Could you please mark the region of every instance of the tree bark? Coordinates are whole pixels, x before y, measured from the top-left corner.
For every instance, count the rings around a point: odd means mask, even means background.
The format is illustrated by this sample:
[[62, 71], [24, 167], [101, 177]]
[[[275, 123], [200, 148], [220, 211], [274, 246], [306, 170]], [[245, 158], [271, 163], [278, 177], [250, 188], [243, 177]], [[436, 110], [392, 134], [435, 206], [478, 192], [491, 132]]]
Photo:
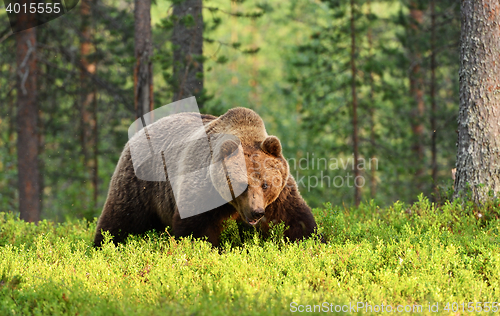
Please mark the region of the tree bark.
[[415, 188], [419, 193], [424, 191], [423, 174], [424, 176], [424, 167], [422, 162], [424, 158], [424, 147], [422, 142], [424, 131], [423, 119], [425, 112], [423, 81], [421, 70], [421, 48], [419, 47], [418, 40], [421, 35], [421, 25], [423, 22], [423, 12], [419, 7], [418, 0], [411, 0], [410, 5], [409, 45], [410, 53], [410, 72], [409, 76], [410, 84], [410, 94], [414, 101], [414, 108], [410, 111], [413, 136], [414, 142], [412, 148], [415, 158], [413, 162], [416, 169], [415, 174]]
[[[13, 95], [13, 91], [11, 91], [6, 97], [8, 101], [8, 119], [9, 117], [8, 124], [8, 145], [9, 151], [8, 149], [9, 154], [13, 156], [15, 155], [16, 147], [15, 137], [16, 133], [16, 125], [17, 125], [14, 121], [16, 117], [16, 101]], [[9, 70], [9, 74], [11, 73], [15, 74], [17, 70], [17, 66], [9, 64], [8, 66]]]
[[460, 103], [458, 121], [458, 144], [455, 186], [455, 196], [463, 196], [466, 192], [469, 185], [472, 200], [480, 204], [488, 200], [490, 190], [496, 197], [500, 188], [500, 60], [500, 3], [496, 0], [462, 0], [461, 5], [462, 24], [461, 31], [461, 62], [459, 75], [460, 85]]
[[[36, 30], [34, 27], [16, 34], [17, 48], [16, 46], [17, 76], [17, 96], [18, 102], [17, 125], [18, 186], [19, 190], [19, 202], [20, 218], [26, 221], [33, 222], [39, 221], [41, 209], [40, 204], [40, 199], [38, 159], [38, 119], [37, 86]], [[36, 21], [33, 21], [32, 15], [26, 14], [20, 14], [17, 23], [29, 25], [35, 25]]]
[[438, 165], [437, 164], [437, 116], [436, 89], [437, 82], [436, 79], [436, 70], [437, 66], [436, 59], [437, 50], [436, 43], [436, 23], [435, 0], [431, 0], [430, 4], [431, 12], [431, 66], [430, 96], [431, 108], [431, 129], [432, 133], [431, 144], [432, 159], [431, 163], [432, 167], [432, 173], [433, 191], [436, 198], [438, 193], [437, 188]]
[[356, 88], [356, 66], [355, 62], [356, 54], [356, 44], [355, 21], [355, 7], [354, 0], [350, 0], [351, 17], [350, 18], [351, 44], [351, 54], [350, 58], [352, 78], [351, 79], [352, 108], [352, 131], [354, 160], [354, 190], [355, 188], [354, 197], [355, 206], [359, 206], [361, 199], [361, 186], [359, 181], [361, 176], [358, 161], [359, 157], [358, 142], [359, 144], [358, 131], [358, 125], [357, 108], [358, 106]]
[[[173, 101], [175, 101], [189, 97], [199, 95], [203, 90], [203, 58], [202, 60], [203, 32], [202, 0], [185, 0], [182, 2], [174, 4], [174, 8], [173, 13], [177, 20], [174, 25], [172, 37], [172, 43], [174, 47], [173, 83], [174, 87], [174, 94]], [[189, 15], [193, 18], [192, 22], [187, 18]]]
[[153, 88], [153, 78], [151, 58], [153, 54], [151, 28], [151, 0], [135, 0], [134, 17], [135, 15], [135, 52], [136, 64], [134, 70], [134, 80], [135, 102], [136, 118], [140, 117], [154, 109]]
[[[369, 75], [370, 95], [369, 93], [370, 105], [369, 113], [370, 121], [370, 130], [371, 152], [372, 150], [371, 157], [372, 161], [376, 161], [376, 153], [375, 120], [375, 116], [374, 81], [373, 74], [370, 69]], [[371, 166], [370, 194], [372, 200], [376, 197], [377, 184], [376, 173], [377, 170]], [[373, 40], [372, 29], [369, 25], [367, 37], [368, 38], [369, 54], [369, 58], [370, 64], [373, 64]], [[367, 3], [368, 14], [372, 15], [371, 4], [371, 0], [368, 0]]]
[[92, 192], [93, 206], [97, 208], [98, 186], [98, 181], [97, 172], [98, 168], [97, 155], [97, 126], [96, 91], [86, 73], [96, 74], [96, 61], [89, 61], [89, 56], [94, 50], [92, 42], [91, 11], [92, 0], [82, 0], [81, 5], [82, 29], [81, 28], [82, 39], [80, 46], [81, 62], [83, 67], [80, 74], [81, 88], [81, 143], [84, 159], [84, 165], [89, 175], [90, 183]]

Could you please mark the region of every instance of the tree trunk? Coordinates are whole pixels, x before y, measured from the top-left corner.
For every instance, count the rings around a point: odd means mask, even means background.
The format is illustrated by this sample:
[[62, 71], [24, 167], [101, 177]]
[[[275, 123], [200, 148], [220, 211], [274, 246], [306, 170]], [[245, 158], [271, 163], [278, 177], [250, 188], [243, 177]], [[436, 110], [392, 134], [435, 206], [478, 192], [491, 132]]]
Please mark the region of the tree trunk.
[[418, 0], [412, 0], [410, 3], [410, 20], [409, 35], [410, 61], [410, 94], [414, 101], [414, 107], [410, 113], [411, 117], [411, 121], [414, 143], [412, 148], [415, 158], [413, 162], [416, 169], [415, 174], [415, 188], [419, 193], [424, 191], [424, 184], [423, 180], [424, 170], [424, 166], [422, 162], [424, 158], [424, 147], [422, 141], [424, 132], [423, 117], [425, 113], [423, 78], [421, 71], [421, 49], [419, 46], [418, 41], [421, 34], [421, 25], [423, 22], [423, 12], [419, 7]]
[[358, 162], [359, 156], [358, 145], [359, 141], [358, 136], [357, 97], [356, 88], [356, 66], [355, 62], [356, 54], [356, 45], [355, 22], [355, 7], [354, 0], [350, 0], [351, 17], [350, 18], [351, 44], [351, 58], [350, 58], [352, 78], [351, 82], [352, 104], [352, 124], [353, 132], [352, 136], [353, 140], [354, 164], [354, 190], [355, 188], [354, 199], [355, 205], [358, 206], [361, 200], [361, 186], [360, 182], [361, 178], [359, 166]]
[[[14, 157], [16, 154], [16, 147], [17, 145], [16, 140], [17, 130], [16, 132], [17, 123], [15, 122], [17, 109], [16, 99], [14, 96], [14, 91], [10, 91], [10, 93], [6, 95], [8, 110], [8, 115], [7, 113], [8, 123], [8, 137], [6, 143], [8, 147], [8, 152], [10, 156]], [[9, 191], [9, 208], [13, 210], [18, 208], [18, 201], [15, 192]], [[17, 65], [8, 64], [9, 71], [9, 78], [13, 78], [10, 75], [12, 73], [17, 77], [15, 74], [17, 70]], [[10, 188], [14, 188], [17, 186], [17, 182], [14, 178], [9, 178], [7, 184]], [[9, 171], [13, 170], [17, 167], [15, 164], [11, 164], [8, 168]]]
[[476, 203], [482, 203], [488, 201], [490, 189], [495, 196], [500, 189], [500, 66], [499, 58], [500, 54], [500, 3], [496, 0], [462, 0], [461, 5], [462, 24], [461, 33], [461, 63], [459, 75], [460, 85], [460, 106], [458, 120], [458, 144], [455, 186], [455, 196], [463, 196], [466, 192], [469, 184], [472, 198]]
[[[30, 222], [37, 222], [40, 218], [40, 199], [38, 159], [38, 114], [37, 93], [36, 32], [36, 28], [31, 28], [16, 34], [17, 48], [16, 46], [17, 72], [17, 93], [18, 99], [17, 128], [18, 137], [17, 142], [18, 170], [19, 204], [20, 218]], [[25, 14], [20, 14], [18, 18], [19, 25], [35, 25], [31, 15]]]
[[[185, 0], [182, 2], [174, 4], [173, 14], [178, 19], [175, 23], [172, 36], [172, 43], [174, 47], [174, 62], [173, 66], [174, 88], [174, 94], [173, 101], [175, 101], [192, 96], [197, 96], [202, 93], [203, 89], [203, 58], [202, 60], [203, 32], [202, 0]], [[185, 18], [190, 15], [194, 19]]]
[[436, 59], [437, 50], [436, 45], [436, 23], [435, 0], [431, 0], [430, 4], [431, 10], [431, 66], [430, 96], [431, 108], [431, 129], [432, 133], [431, 144], [432, 159], [431, 163], [432, 167], [432, 174], [433, 190], [436, 199], [438, 194], [437, 187], [437, 176], [438, 172], [437, 157], [437, 124], [436, 122], [437, 118], [436, 87], [437, 83], [436, 78], [436, 70], [437, 66]]
[[151, 0], [135, 0], [135, 7], [134, 11], [135, 21], [135, 51], [136, 65], [134, 69], [134, 80], [135, 102], [136, 118], [140, 117], [154, 109], [153, 96], [153, 79], [151, 58], [153, 53], [152, 45], [151, 26]]
[[99, 155], [98, 147], [99, 143], [98, 142], [97, 112], [98, 111], [97, 106], [97, 94], [94, 89], [94, 97], [92, 109], [92, 116], [93, 116], [92, 120], [94, 123], [92, 127], [93, 150], [92, 155], [92, 164], [89, 166], [91, 170], [91, 175], [93, 192], [93, 196], [94, 208], [98, 208], [99, 179], [98, 176], [98, 153]]
[[[9, 91], [11, 92], [6, 96], [8, 104], [8, 142], [7, 142], [9, 151], [8, 149], [9, 154], [13, 156], [15, 155], [16, 147], [15, 143], [16, 125], [14, 121], [16, 116], [16, 106], [15, 99], [13, 96], [13, 91]], [[17, 66], [9, 64], [8, 66], [9, 70], [9, 74], [12, 73], [15, 75], [15, 73], [17, 70]]]
[[96, 74], [96, 61], [89, 61], [89, 55], [94, 51], [92, 41], [91, 14], [91, 10], [92, 0], [82, 0], [81, 5], [82, 27], [82, 40], [80, 44], [80, 49], [82, 68], [80, 75], [81, 87], [81, 142], [84, 159], [84, 164], [89, 176], [93, 200], [93, 207], [97, 206], [98, 185], [97, 170], [97, 111], [95, 107], [96, 103], [96, 92], [89, 79], [87, 73]]
[[[258, 79], [259, 79], [259, 58], [258, 54], [252, 54], [251, 59], [252, 57], [252, 66], [250, 84], [250, 91], [249, 95], [250, 97], [248, 103], [255, 107], [256, 110], [259, 110], [262, 104], [261, 96], [262, 94], [260, 90]], [[261, 38], [259, 30], [256, 26], [256, 22], [254, 18], [251, 21], [251, 28], [250, 28], [252, 36], [252, 49], [255, 50], [261, 45]]]
[[[369, 93], [370, 107], [369, 111], [370, 123], [370, 130], [371, 152], [372, 150], [371, 157], [372, 161], [376, 161], [376, 151], [375, 128], [375, 115], [374, 84], [374, 80], [372, 71], [370, 69], [369, 75], [370, 95]], [[376, 196], [377, 183], [376, 174], [377, 169], [370, 165], [371, 171], [370, 193], [371, 199], [374, 199]], [[368, 32], [369, 58], [371, 66], [373, 66], [373, 40], [372, 29], [369, 25]], [[367, 3], [368, 14], [372, 15], [371, 6], [371, 0], [368, 0]]]

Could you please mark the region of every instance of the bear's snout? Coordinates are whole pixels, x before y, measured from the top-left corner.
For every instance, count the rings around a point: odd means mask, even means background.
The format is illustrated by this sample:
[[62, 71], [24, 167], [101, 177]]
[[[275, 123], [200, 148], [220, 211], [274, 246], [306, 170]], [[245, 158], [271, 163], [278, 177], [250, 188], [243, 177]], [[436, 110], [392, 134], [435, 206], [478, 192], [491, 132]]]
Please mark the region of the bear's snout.
[[263, 216], [265, 212], [266, 211], [262, 208], [258, 208], [254, 210], [253, 209], [252, 216], [254, 218], [259, 218]]
[[248, 223], [252, 225], [255, 225], [264, 215], [265, 211], [266, 210], [262, 208], [259, 208], [252, 210], [250, 214], [251, 217], [247, 219]]

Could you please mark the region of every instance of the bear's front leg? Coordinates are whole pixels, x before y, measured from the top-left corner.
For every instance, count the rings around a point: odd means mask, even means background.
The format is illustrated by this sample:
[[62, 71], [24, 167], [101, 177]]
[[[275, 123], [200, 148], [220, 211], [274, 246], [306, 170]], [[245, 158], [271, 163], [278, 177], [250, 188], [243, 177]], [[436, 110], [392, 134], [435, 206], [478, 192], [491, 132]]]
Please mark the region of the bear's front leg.
[[106, 203], [98, 223], [94, 240], [94, 247], [100, 247], [104, 238], [102, 231], [108, 231], [112, 237], [112, 239], [115, 244], [123, 242], [130, 234], [142, 234], [151, 230], [163, 231], [166, 227], [162, 222], [155, 212], [148, 208], [148, 205], [140, 205], [140, 203], [130, 203], [126, 205], [110, 203]]
[[159, 195], [158, 184], [151, 182], [142, 181], [136, 178], [132, 171], [127, 176], [122, 173], [115, 173], [111, 181], [110, 190], [101, 215], [99, 219], [94, 240], [94, 247], [100, 247], [104, 238], [102, 232], [107, 230], [112, 237], [115, 244], [122, 242], [131, 234], [141, 234], [154, 229], [160, 231], [164, 231], [166, 225], [157, 214], [153, 197]]

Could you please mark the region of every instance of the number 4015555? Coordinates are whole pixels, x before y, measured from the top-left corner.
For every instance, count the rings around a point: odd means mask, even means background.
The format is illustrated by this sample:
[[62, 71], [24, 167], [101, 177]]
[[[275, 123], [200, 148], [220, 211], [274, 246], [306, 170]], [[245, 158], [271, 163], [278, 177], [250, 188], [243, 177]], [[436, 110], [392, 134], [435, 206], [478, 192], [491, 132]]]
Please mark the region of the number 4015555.
[[465, 312], [492, 312], [496, 313], [499, 309], [499, 302], [478, 302], [474, 303], [472, 302], [464, 303], [460, 303], [454, 302], [452, 303], [447, 303], [444, 309], [445, 311], [456, 312], [460, 311]]
[[50, 14], [53, 13], [57, 14], [61, 12], [60, 3], [30, 3], [29, 5], [25, 3], [21, 5], [22, 4], [16, 3], [9, 3], [6, 8], [6, 12], [10, 13], [14, 13], [16, 14], [21, 13], [25, 14], [30, 13], [34, 14], [37, 13], [41, 14], [44, 13]]

